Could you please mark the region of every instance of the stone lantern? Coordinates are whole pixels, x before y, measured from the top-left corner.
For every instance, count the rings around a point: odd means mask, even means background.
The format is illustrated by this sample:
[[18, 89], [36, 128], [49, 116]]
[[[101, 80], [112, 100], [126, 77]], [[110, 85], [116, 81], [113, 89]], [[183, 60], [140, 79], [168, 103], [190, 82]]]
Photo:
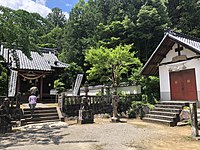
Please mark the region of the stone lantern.
[[89, 85], [87, 81], [86, 80], [84, 87], [85, 96], [83, 98], [82, 96], [82, 101], [80, 105], [78, 120], [77, 121], [79, 124], [92, 123], [94, 122], [94, 116], [92, 110], [91, 108], [90, 110], [90, 107], [88, 103], [88, 99]]

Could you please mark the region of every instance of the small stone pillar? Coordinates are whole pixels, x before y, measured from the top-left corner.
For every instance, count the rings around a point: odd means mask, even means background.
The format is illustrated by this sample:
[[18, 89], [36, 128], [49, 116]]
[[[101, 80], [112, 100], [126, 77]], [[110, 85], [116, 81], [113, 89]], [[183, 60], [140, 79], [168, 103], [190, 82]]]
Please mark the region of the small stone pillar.
[[119, 119], [117, 110], [119, 98], [117, 94], [114, 94], [112, 97], [112, 101], [113, 111], [113, 115], [111, 119], [111, 122], [119, 122], [120, 120]]
[[83, 96], [81, 105], [80, 107], [79, 114], [77, 122], [80, 124], [93, 123], [94, 121], [94, 117], [93, 113], [91, 109], [89, 109], [88, 101], [87, 100], [85, 96], [84, 98]]
[[197, 114], [197, 110], [196, 103], [191, 103], [189, 104], [190, 108], [191, 120], [191, 130], [192, 134], [191, 132], [192, 136], [193, 137], [198, 137], [199, 133], [198, 132], [198, 125]]
[[94, 121], [94, 116], [92, 111], [93, 110], [89, 108], [88, 101], [88, 96], [89, 88], [88, 88], [89, 86], [86, 80], [85, 85], [85, 91], [84, 89], [85, 93], [85, 97], [82, 97], [82, 101], [80, 106], [78, 120], [76, 121], [80, 124], [93, 123]]

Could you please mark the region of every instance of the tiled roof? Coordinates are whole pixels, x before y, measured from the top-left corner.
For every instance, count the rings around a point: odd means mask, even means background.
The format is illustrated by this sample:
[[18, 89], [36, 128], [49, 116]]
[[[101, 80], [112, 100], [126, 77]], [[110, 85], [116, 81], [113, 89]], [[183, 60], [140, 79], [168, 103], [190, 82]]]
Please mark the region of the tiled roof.
[[197, 38], [190, 36], [175, 32], [171, 31], [170, 30], [167, 34], [168, 36], [174, 40], [175, 40], [181, 44], [182, 44], [191, 48], [194, 50], [196, 50], [196, 52], [200, 53], [200, 39], [198, 38]]
[[158, 75], [158, 66], [159, 64], [171, 49], [174, 44], [177, 43], [193, 51], [198, 54], [200, 54], [200, 39], [190, 36], [172, 31], [171, 30], [167, 32], [160, 43], [146, 63], [142, 69], [140, 73], [143, 75]]
[[[21, 50], [16, 50], [15, 53], [19, 61], [19, 67], [17, 68], [16, 62], [13, 58], [12, 55], [14, 55], [10, 53], [10, 58], [12, 61], [12, 63], [11, 68], [16, 69], [33, 70], [50, 71], [51, 71], [53, 67], [56, 68], [64, 68], [68, 66], [68, 65], [59, 61], [55, 54], [51, 53], [53, 52], [38, 54], [40, 53], [31, 51], [31, 58], [33, 59], [29, 59]], [[7, 60], [8, 49], [4, 48], [1, 48], [0, 56], [1, 55], [5, 58], [6, 62]]]

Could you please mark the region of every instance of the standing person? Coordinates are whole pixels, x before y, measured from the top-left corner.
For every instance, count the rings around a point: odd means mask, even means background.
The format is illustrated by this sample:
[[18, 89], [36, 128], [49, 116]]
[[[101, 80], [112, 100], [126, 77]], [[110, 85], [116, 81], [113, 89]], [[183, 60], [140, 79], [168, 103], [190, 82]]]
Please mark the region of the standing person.
[[31, 94], [28, 99], [29, 103], [29, 105], [31, 113], [31, 118], [33, 118], [34, 110], [36, 105], [37, 99], [37, 97], [33, 94]]

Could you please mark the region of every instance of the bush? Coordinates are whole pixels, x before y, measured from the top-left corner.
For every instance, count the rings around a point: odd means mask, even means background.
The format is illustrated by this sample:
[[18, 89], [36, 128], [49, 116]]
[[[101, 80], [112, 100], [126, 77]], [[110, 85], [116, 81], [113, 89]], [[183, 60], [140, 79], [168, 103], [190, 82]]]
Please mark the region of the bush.
[[118, 112], [121, 112], [119, 113], [124, 112], [125, 112], [129, 110], [131, 106], [133, 100], [134, 101], [140, 101], [141, 99], [141, 95], [130, 95], [119, 93], [118, 92], [119, 97], [118, 108]]
[[130, 108], [129, 107], [128, 113], [128, 117], [130, 118], [134, 118], [139, 117], [141, 120], [145, 115], [145, 114], [149, 112], [150, 109], [153, 109], [154, 106], [148, 103], [144, 103], [140, 101], [133, 101]]

